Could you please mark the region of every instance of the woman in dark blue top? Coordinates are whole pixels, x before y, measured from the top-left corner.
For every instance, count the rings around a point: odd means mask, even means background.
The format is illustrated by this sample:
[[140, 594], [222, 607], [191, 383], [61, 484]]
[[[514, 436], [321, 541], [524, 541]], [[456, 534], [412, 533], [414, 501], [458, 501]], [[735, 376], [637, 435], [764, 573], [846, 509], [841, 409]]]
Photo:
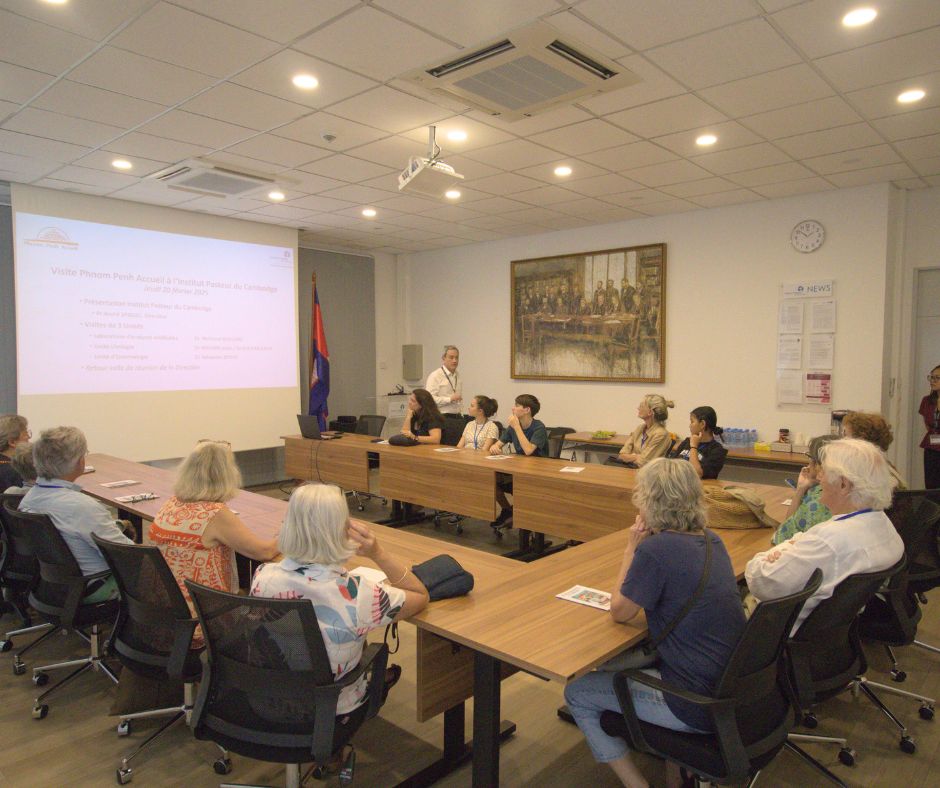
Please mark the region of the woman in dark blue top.
[[414, 439], [419, 443], [432, 444], [440, 444], [444, 425], [444, 419], [438, 407], [430, 393], [426, 389], [419, 388], [412, 391], [408, 401], [408, 407], [401, 433]]
[[723, 429], [717, 425], [717, 413], [711, 406], [700, 406], [690, 412], [690, 436], [668, 454], [669, 458], [679, 458], [688, 460], [700, 479], [717, 479], [728, 452], [720, 442]]

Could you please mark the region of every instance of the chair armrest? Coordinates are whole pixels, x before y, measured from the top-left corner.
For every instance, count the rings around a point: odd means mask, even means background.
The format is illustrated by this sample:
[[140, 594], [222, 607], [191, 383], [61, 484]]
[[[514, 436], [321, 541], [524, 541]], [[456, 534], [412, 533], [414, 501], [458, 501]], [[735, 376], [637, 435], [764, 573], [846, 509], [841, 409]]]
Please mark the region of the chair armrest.
[[166, 668], [167, 674], [172, 678], [181, 678], [187, 657], [191, 649], [193, 634], [198, 623], [197, 619], [179, 619], [174, 622], [174, 638]]
[[80, 581], [76, 578], [74, 583], [69, 581], [66, 598], [63, 604], [63, 610], [62, 619], [69, 621], [73, 621], [82, 602], [87, 592], [87, 587], [89, 583], [93, 581], [110, 577], [112, 573], [110, 569], [88, 575], [83, 575]]

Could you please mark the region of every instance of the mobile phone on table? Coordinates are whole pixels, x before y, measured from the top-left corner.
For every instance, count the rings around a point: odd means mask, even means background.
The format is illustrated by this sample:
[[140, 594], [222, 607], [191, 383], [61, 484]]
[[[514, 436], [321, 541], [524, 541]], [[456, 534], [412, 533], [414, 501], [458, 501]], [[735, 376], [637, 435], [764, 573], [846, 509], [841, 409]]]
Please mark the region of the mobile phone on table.
[[790, 487], [795, 489], [797, 486], [797, 482], [795, 479], [791, 478], [785, 478], [785, 483]]

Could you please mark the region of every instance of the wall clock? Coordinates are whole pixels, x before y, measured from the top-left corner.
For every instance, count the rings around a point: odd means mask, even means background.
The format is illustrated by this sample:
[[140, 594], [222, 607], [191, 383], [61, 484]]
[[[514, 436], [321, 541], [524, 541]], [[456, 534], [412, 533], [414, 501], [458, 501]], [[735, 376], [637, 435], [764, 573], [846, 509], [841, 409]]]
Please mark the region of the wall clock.
[[802, 253], [809, 253], [814, 251], [821, 247], [825, 239], [825, 230], [822, 224], [815, 220], [804, 220], [797, 224], [791, 232], [790, 240], [794, 249]]

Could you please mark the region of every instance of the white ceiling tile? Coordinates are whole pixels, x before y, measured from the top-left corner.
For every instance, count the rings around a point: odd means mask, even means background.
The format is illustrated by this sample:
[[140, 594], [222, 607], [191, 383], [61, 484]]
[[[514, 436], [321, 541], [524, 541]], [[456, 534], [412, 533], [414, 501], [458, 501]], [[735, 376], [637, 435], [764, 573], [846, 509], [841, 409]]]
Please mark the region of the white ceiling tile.
[[774, 14], [772, 20], [812, 59], [892, 38], [940, 24], [940, 5], [934, 0], [879, 0], [874, 5], [879, 15], [872, 24], [854, 28], [847, 28], [841, 24], [841, 19], [846, 12], [856, 6], [843, 0], [813, 0]]
[[820, 59], [815, 62], [819, 69], [843, 92], [902, 79], [913, 74], [925, 74], [940, 70], [940, 25], [930, 29]]
[[62, 80], [51, 87], [33, 102], [33, 106], [68, 115], [127, 128], [137, 125], [167, 110], [164, 106], [73, 82]]
[[5, 62], [49, 74], [58, 74], [69, 68], [94, 49], [97, 42], [0, 9], [0, 56]]
[[754, 187], [779, 182], [809, 178], [813, 176], [813, 172], [795, 161], [786, 163], [737, 172], [729, 175], [728, 179], [743, 186]]
[[246, 212], [262, 208], [269, 203], [259, 199], [228, 197], [218, 197], [204, 196], [202, 197], [197, 197], [190, 202], [187, 207], [213, 210], [221, 208], [231, 212]]
[[209, 148], [189, 143], [172, 140], [139, 132], [132, 132], [110, 143], [106, 147], [108, 151], [128, 156], [137, 156], [153, 160], [174, 163], [189, 158], [201, 155], [208, 152]]
[[[374, 125], [384, 130], [395, 133], [404, 131], [442, 119], [450, 115], [449, 111], [417, 98], [384, 86], [380, 86], [369, 91], [331, 106], [330, 113], [359, 122]], [[375, 110], [381, 106], [381, 113]]]
[[[224, 151], [216, 151], [208, 155], [198, 157], [199, 161], [209, 165], [238, 170], [245, 173], [267, 178], [282, 178], [286, 167], [270, 162], [266, 162], [261, 160]], [[286, 169], [289, 174], [293, 175], [294, 170]]]
[[558, 5], [552, 0], [514, 0], [510, 3], [503, 0], [475, 0], [471, 3], [442, 3], [437, 0], [377, 0], [374, 4], [410, 22], [458, 44], [469, 46], [485, 43], [487, 39], [500, 36], [538, 16], [545, 15], [558, 10]]
[[160, 205], [178, 205], [193, 201], [193, 194], [168, 188], [164, 184], [151, 181], [146, 181], [133, 184], [114, 193], [115, 198]]
[[70, 162], [88, 152], [89, 148], [6, 130], [0, 130], [0, 151], [55, 161], [64, 162]]
[[738, 121], [769, 139], [773, 139], [846, 125], [862, 120], [860, 116], [840, 97], [834, 96], [782, 109], [742, 118]]
[[709, 177], [713, 174], [689, 161], [679, 160], [628, 170], [623, 173], [629, 178], [647, 186], [656, 187], [692, 180]]
[[[697, 155], [706, 152], [715, 152], [755, 144], [762, 140], [759, 136], [735, 122], [728, 122], [701, 127], [697, 129], [654, 138], [653, 142], [684, 157]], [[706, 133], [714, 135], [718, 138], [717, 142], [710, 146], [704, 147], [698, 145], [695, 139]]]
[[575, 39], [581, 44], [591, 48], [607, 58], [616, 59], [630, 54], [630, 48], [623, 43], [610, 36], [600, 28], [585, 21], [570, 11], [564, 11], [548, 16], [546, 21], [555, 28], [565, 34]]
[[353, 207], [355, 204], [348, 201], [320, 196], [308, 196], [291, 201], [291, 207], [307, 209], [311, 211], [324, 211], [324, 212], [341, 210], [346, 208]]
[[899, 163], [900, 159], [893, 149], [888, 145], [880, 145], [807, 159], [803, 163], [817, 173], [823, 175], [879, 167]]
[[[435, 122], [436, 130], [436, 144], [442, 148], [444, 156], [449, 158], [450, 154], [464, 152], [512, 140], [513, 136], [492, 126], [480, 122], [466, 116], [454, 116]], [[428, 126], [421, 126], [400, 135], [423, 145], [427, 151], [428, 133]], [[467, 139], [463, 141], [449, 140], [448, 133], [460, 131], [467, 135]]]
[[0, 151], [0, 168], [5, 172], [18, 173], [27, 177], [13, 178], [18, 182], [39, 177], [45, 175], [62, 166], [61, 162], [57, 162], [47, 158], [16, 154]]
[[[524, 224], [530, 223], [549, 226], [561, 217], [563, 213], [545, 208], [527, 206], [521, 210], [511, 212], [506, 214], [506, 218], [513, 219], [519, 223]], [[585, 197], [584, 202], [596, 202]], [[561, 204], [557, 204], [552, 207], [559, 208]]]
[[637, 137], [614, 125], [598, 119], [594, 119], [530, 136], [532, 141], [569, 155], [577, 155], [638, 141]]
[[618, 125], [642, 137], [650, 138], [688, 129], [693, 129], [712, 124], [720, 123], [728, 120], [727, 116], [713, 108], [697, 97], [691, 94], [685, 94], [646, 105], [626, 110], [606, 116], [605, 119]]
[[[476, 161], [470, 159], [464, 156], [456, 156], [448, 155], [446, 161], [449, 165], [453, 166], [458, 173], [464, 175], [468, 182], [469, 181], [498, 174], [503, 171], [498, 168]], [[398, 166], [403, 168], [408, 159], [404, 159]], [[409, 155], [415, 155], [414, 152]]]
[[598, 199], [573, 195], [574, 199], [553, 204], [551, 211], [546, 209], [532, 208], [522, 211], [517, 211], [506, 214], [507, 218], [514, 218], [522, 222], [549, 223], [556, 219], [559, 213], [563, 213], [576, 216], [589, 217], [600, 211], [609, 209], [610, 205]]
[[678, 157], [675, 154], [650, 142], [642, 141], [590, 154], [585, 154], [582, 158], [597, 165], [613, 171], [617, 171], [674, 160]]
[[283, 0], [264, 0], [263, 13], [256, 3], [243, 0], [173, 0], [176, 4], [234, 26], [257, 34], [281, 43], [287, 43], [358, 4], [358, 0]]
[[610, 203], [625, 207], [638, 208], [645, 205], [664, 201], [674, 199], [671, 194], [655, 189], [645, 188], [645, 189], [619, 194], [609, 195], [604, 197], [604, 201]]
[[901, 189], [912, 190], [926, 188], [928, 187], [923, 178], [918, 177], [908, 178], [896, 179], [892, 181], [893, 185]]
[[755, 186], [754, 190], [768, 198], [782, 198], [802, 194], [833, 190], [834, 186], [824, 179], [819, 177], [812, 177], [798, 180]]
[[214, 149], [227, 147], [237, 141], [254, 135], [256, 131], [180, 110], [173, 110], [141, 127], [141, 131], [154, 135], [196, 144]]
[[803, 63], [698, 91], [701, 97], [732, 117], [741, 117], [822, 98], [833, 95], [833, 89], [807, 65]]
[[620, 193], [635, 189], [643, 188], [641, 184], [632, 181], [617, 174], [609, 173], [571, 182], [567, 187], [571, 191], [587, 196], [602, 197], [608, 194]]
[[296, 167], [330, 155], [327, 150], [269, 134], [262, 134], [226, 148], [226, 152], [229, 152], [287, 167]]
[[121, 173], [114, 170], [108, 172], [100, 169], [77, 166], [65, 166], [53, 173], [56, 179], [93, 186], [103, 187], [112, 190], [125, 187], [139, 181], [139, 177]]
[[[450, 60], [459, 52], [457, 48], [440, 40], [375, 8], [361, 7], [293, 44], [294, 48], [379, 80], [384, 81], [435, 60]], [[354, 39], [358, 45], [352, 47], [348, 45]]]
[[[399, 170], [394, 170], [384, 175], [372, 178], [361, 181], [361, 185], [370, 186], [394, 194], [398, 194], [398, 180]], [[466, 202], [466, 198], [462, 197], [460, 202]], [[461, 190], [462, 194], [468, 191], [462, 188]], [[341, 183], [336, 185], [342, 185]]]
[[940, 186], [940, 183], [935, 182], [936, 178], [931, 179], [929, 176], [940, 176], [940, 157], [920, 160], [913, 162], [914, 169], [922, 176], [927, 176], [928, 181], [933, 185]]
[[217, 77], [222, 77], [254, 63], [277, 49], [277, 45], [263, 38], [162, 1], [153, 7], [114, 38], [111, 42], [114, 46]]
[[295, 120], [311, 112], [309, 107], [291, 102], [232, 83], [224, 83], [202, 93], [184, 104], [182, 108], [189, 112], [229, 122], [259, 131], [269, 129]]
[[213, 83], [213, 79], [201, 73], [113, 47], [109, 46], [101, 48], [69, 73], [69, 79], [122, 94], [170, 106], [184, 100]]
[[112, 162], [118, 157], [115, 153], [105, 150], [96, 150], [77, 160], [76, 164], [84, 168], [96, 169], [106, 172], [131, 176], [139, 179], [165, 168], [172, 160], [162, 161], [133, 156], [120, 156], [132, 164], [134, 168], [122, 174], [112, 166]]
[[846, 188], [882, 182], [889, 180], [902, 179], [916, 177], [916, 173], [906, 164], [898, 163], [833, 174], [826, 176], [832, 183], [841, 188]]
[[325, 192], [322, 196], [334, 199], [343, 200], [354, 203], [363, 204], [369, 204], [378, 201], [383, 201], [389, 199], [389, 193], [375, 188], [359, 185], [344, 185], [344, 186]]
[[799, 62], [800, 57], [764, 19], [753, 19], [655, 49], [647, 53], [650, 59], [672, 76], [693, 88], [702, 88], [781, 68]]
[[763, 199], [762, 196], [748, 189], [736, 189], [734, 190], [698, 196], [694, 198], [694, 202], [699, 205], [707, 208], [738, 204], [757, 201]]
[[[513, 198], [530, 205], [541, 206], [551, 205], [560, 202], [569, 201], [577, 198], [578, 195], [571, 190], [558, 186], [551, 185], [522, 192], [514, 193]], [[618, 176], [608, 176], [611, 177], [620, 177]], [[470, 206], [474, 205], [471, 201]]]
[[702, 209], [693, 202], [679, 199], [673, 199], [662, 202], [653, 203], [642, 207], [639, 212], [649, 215], [664, 215], [685, 212]]
[[544, 163], [558, 158], [558, 152], [526, 140], [517, 139], [473, 151], [467, 153], [466, 157], [504, 170], [515, 170]]
[[61, 5], [55, 5], [33, 0], [1, 0], [0, 6], [22, 16], [92, 39], [101, 39], [126, 21], [136, 16], [152, 2], [152, 0], [97, 0], [91, 3], [76, 3]]
[[6, 129], [90, 147], [96, 147], [121, 134], [124, 129], [83, 119], [71, 117], [33, 108], [28, 106], [20, 111], [2, 126]]
[[4, 62], [0, 62], [0, 99], [18, 103], [23, 103], [32, 97], [51, 82], [52, 77], [50, 75]]
[[[333, 151], [346, 151], [357, 146], [388, 136], [387, 132], [324, 112], [317, 112], [313, 114], [273, 130], [274, 134], [304, 142], [313, 143]], [[336, 139], [331, 142], [323, 139], [324, 134], [334, 135]]]
[[[362, 92], [376, 85], [375, 81], [289, 48], [278, 53], [232, 77], [230, 81], [297, 103], [316, 108], [321, 108]], [[313, 90], [303, 90], [294, 86], [291, 81], [292, 77], [299, 73], [311, 74], [319, 80], [319, 86]]]
[[4, 120], [15, 112], [19, 110], [21, 105], [17, 103], [5, 101], [0, 101], [0, 121]]
[[940, 186], [940, 174], [925, 178], [926, 182], [931, 186]]
[[[411, 156], [422, 155], [423, 149], [413, 141], [399, 136], [389, 136], [382, 139], [360, 146], [348, 151], [348, 155], [396, 168], [404, 168]], [[457, 168], [459, 172], [466, 174], [461, 168]], [[448, 162], [452, 161], [449, 156]]]
[[726, 191], [739, 189], [739, 184], [723, 178], [716, 177], [661, 187], [661, 191], [675, 197], [686, 198], [709, 194], [715, 194]]
[[433, 218], [451, 222], [458, 223], [469, 219], [481, 217], [483, 214], [474, 210], [457, 205], [450, 204], [440, 206], [423, 213], [423, 215]]
[[692, 161], [714, 173], [720, 175], [788, 162], [787, 155], [768, 143], [760, 143], [755, 145], [691, 157]]
[[577, 6], [577, 11], [604, 30], [608, 31], [636, 49], [642, 50], [755, 16], [755, 9], [748, 0], [663, 0], [632, 0], [628, 3], [618, 0], [586, 0]]
[[480, 218], [466, 220], [463, 224], [467, 226], [494, 229], [501, 229], [512, 225], [513, 222], [498, 214], [481, 216]]
[[940, 133], [927, 136], [896, 142], [895, 147], [904, 157], [910, 160], [924, 159], [933, 157], [940, 156]]
[[469, 185], [474, 189], [498, 195], [529, 190], [542, 185], [539, 181], [513, 173], [501, 173], [490, 176], [473, 180]]
[[390, 173], [390, 168], [371, 162], [341, 154], [337, 154], [323, 158], [302, 167], [304, 171], [349, 183], [358, 183], [367, 179]]
[[[598, 177], [605, 174], [604, 169], [582, 160], [571, 157], [555, 160], [542, 164], [517, 170], [517, 174], [536, 179], [551, 184], [561, 184], [570, 185], [582, 179]], [[554, 169], [559, 166], [569, 166], [572, 170], [572, 175], [561, 177], [554, 174]]]
[[805, 2], [805, 0], [757, 0], [758, 3], [766, 12], [773, 13], [782, 9]]
[[50, 177], [36, 181], [35, 185], [46, 188], [62, 191], [67, 191], [86, 194], [99, 195], [99, 196], [108, 194], [114, 190], [112, 187], [79, 183], [60, 179], [54, 177]]
[[470, 111], [467, 116], [520, 137], [525, 137], [536, 133], [590, 119], [592, 115], [588, 112], [573, 105], [569, 105], [541, 113], [528, 118], [515, 121], [507, 121], [476, 110]]
[[290, 170], [289, 175], [294, 187], [298, 190], [307, 194], [315, 194], [343, 186], [345, 182], [309, 173], [299, 170]]
[[576, 103], [599, 115], [603, 115], [685, 93], [686, 89], [641, 55], [632, 55], [618, 60], [619, 63], [641, 79], [639, 83], [612, 91], [581, 99]]
[[940, 108], [931, 108], [873, 121], [872, 123], [888, 140], [895, 140], [923, 136], [934, 132], [940, 128]]
[[[940, 71], [904, 79], [848, 93], [845, 97], [868, 118], [878, 118], [898, 114], [902, 114], [934, 106], [940, 105]], [[897, 101], [897, 96], [901, 93], [916, 87], [926, 92], [925, 98], [913, 104], [902, 104]]]
[[306, 218], [310, 215], [310, 211], [297, 207], [279, 204], [266, 204], [266, 205], [251, 212], [253, 214], [278, 218], [285, 220], [301, 220]]
[[614, 209], [613, 207], [598, 212], [592, 217], [581, 217], [580, 222], [569, 226], [585, 226], [589, 224], [616, 222], [636, 219], [639, 218], [645, 218], [645, 215], [636, 211], [626, 208], [619, 207]]
[[473, 210], [489, 214], [494, 214], [504, 218], [506, 214], [512, 211], [524, 209], [530, 207], [527, 203], [521, 202], [503, 197], [499, 196], [495, 196], [482, 200], [474, 201], [473, 206]]
[[776, 140], [775, 144], [794, 158], [800, 159], [875, 145], [883, 142], [882, 137], [867, 123], [859, 123], [837, 128], [803, 134]]
[[401, 195], [374, 202], [374, 207], [388, 208], [400, 213], [387, 221], [400, 225], [407, 226], [406, 218], [400, 214], [411, 216], [420, 214], [425, 211], [432, 210], [440, 205], [438, 201], [407, 195]]

